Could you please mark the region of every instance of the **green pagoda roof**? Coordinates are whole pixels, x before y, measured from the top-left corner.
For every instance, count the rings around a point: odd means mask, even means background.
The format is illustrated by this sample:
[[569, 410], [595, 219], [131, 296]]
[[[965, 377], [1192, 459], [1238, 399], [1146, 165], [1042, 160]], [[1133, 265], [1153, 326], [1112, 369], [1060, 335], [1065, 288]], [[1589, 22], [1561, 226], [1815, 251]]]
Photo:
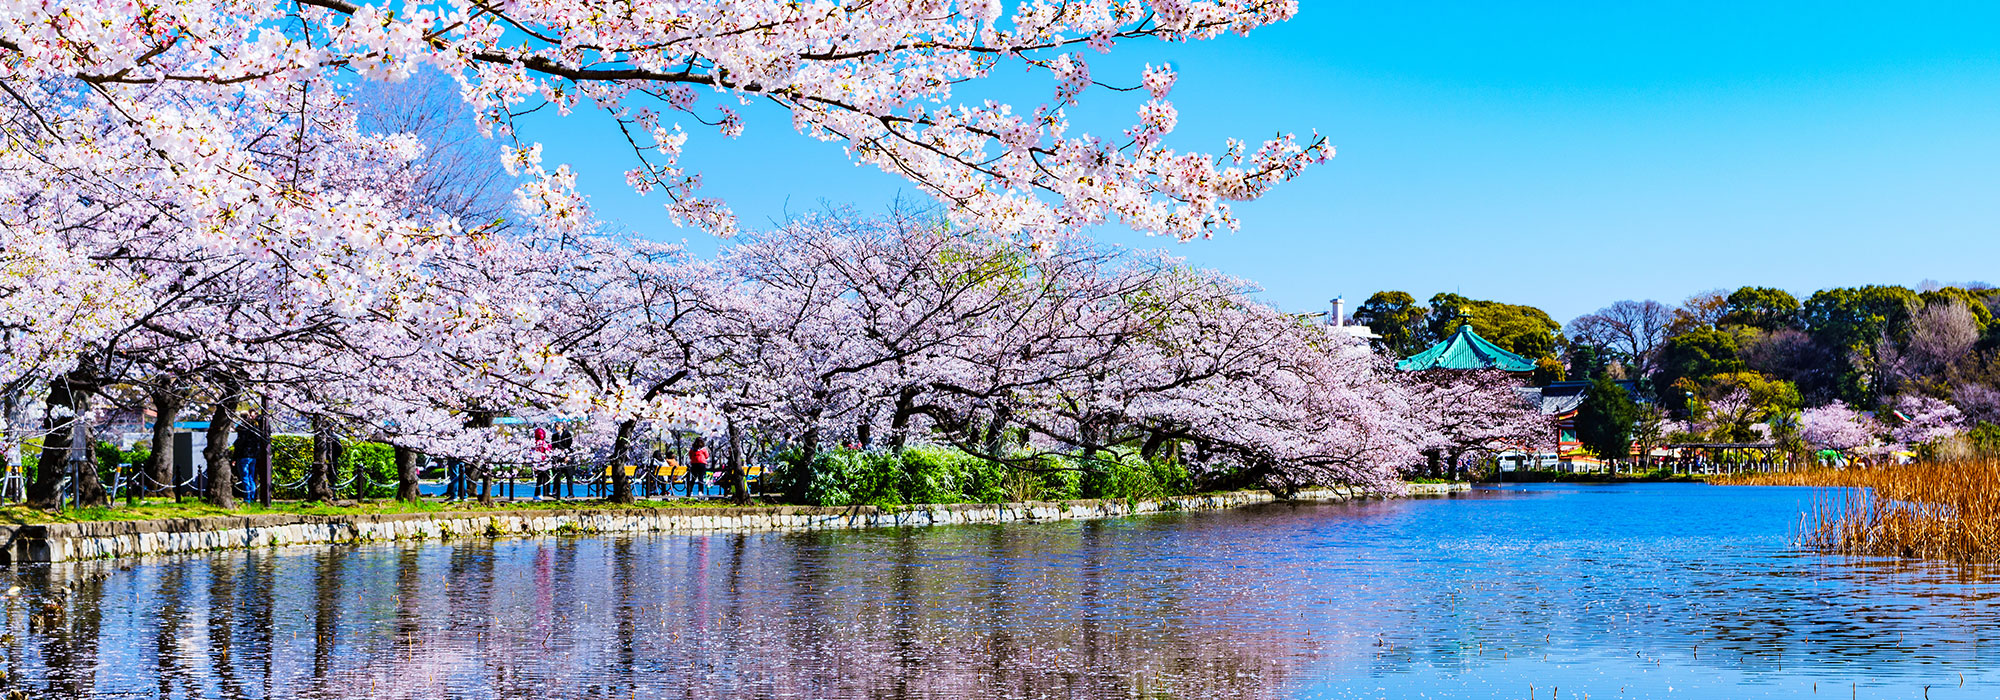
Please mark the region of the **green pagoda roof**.
[[1412, 371], [1441, 368], [1462, 370], [1497, 369], [1512, 372], [1529, 372], [1536, 368], [1535, 362], [1498, 346], [1475, 333], [1470, 323], [1463, 323], [1452, 335], [1423, 352], [1397, 363], [1398, 369]]

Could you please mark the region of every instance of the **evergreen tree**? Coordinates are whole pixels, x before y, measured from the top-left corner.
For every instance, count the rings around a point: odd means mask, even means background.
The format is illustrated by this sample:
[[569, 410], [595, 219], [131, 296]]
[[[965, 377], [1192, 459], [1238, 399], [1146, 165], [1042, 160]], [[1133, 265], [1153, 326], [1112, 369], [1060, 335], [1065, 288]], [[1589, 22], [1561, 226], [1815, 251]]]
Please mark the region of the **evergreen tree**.
[[1398, 357], [1406, 357], [1421, 351], [1433, 341], [1427, 334], [1426, 317], [1430, 310], [1418, 304], [1409, 293], [1398, 291], [1383, 291], [1372, 294], [1353, 314], [1353, 320], [1367, 327], [1381, 338], [1376, 342]]
[[1629, 454], [1635, 424], [1640, 417], [1640, 410], [1622, 385], [1603, 376], [1597, 376], [1577, 412], [1575, 420], [1577, 438], [1582, 445], [1601, 457], [1608, 459], [1623, 459]]

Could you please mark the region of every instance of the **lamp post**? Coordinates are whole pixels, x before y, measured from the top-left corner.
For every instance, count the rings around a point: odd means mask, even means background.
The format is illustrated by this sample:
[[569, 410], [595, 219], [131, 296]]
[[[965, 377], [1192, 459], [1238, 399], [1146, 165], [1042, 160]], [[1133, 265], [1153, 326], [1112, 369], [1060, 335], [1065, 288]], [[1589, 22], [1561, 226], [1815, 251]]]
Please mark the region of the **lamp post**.
[[272, 502], [271, 426], [269, 418], [268, 398], [260, 396], [260, 407], [257, 424], [253, 429], [257, 431], [260, 437], [257, 458], [257, 473], [251, 477], [257, 480], [260, 506], [269, 508]]

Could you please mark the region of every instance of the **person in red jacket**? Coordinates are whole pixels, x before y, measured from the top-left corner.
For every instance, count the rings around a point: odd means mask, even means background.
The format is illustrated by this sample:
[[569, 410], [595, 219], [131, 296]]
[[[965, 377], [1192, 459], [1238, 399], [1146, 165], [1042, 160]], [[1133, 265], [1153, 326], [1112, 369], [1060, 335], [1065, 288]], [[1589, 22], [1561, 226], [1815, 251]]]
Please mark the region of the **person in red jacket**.
[[710, 456], [705, 437], [697, 436], [692, 444], [687, 471], [687, 492], [691, 497], [699, 494], [702, 498], [707, 496], [707, 486], [706, 481], [709, 469]]

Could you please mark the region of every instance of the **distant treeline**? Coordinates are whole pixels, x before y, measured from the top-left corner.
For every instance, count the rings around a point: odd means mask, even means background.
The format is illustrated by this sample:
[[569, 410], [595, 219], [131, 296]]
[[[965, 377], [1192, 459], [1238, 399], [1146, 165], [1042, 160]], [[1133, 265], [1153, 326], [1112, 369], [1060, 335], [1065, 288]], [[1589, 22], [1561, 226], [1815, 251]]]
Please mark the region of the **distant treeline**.
[[1652, 300], [1620, 301], [1561, 325], [1540, 309], [1443, 293], [1420, 305], [1412, 295], [1398, 291], [1377, 292], [1355, 311], [1353, 320], [1371, 327], [1384, 350], [1405, 356], [1418, 352], [1468, 322], [1485, 338], [1539, 363], [1533, 381], [1602, 380], [1628, 390], [1634, 406], [1591, 407], [1632, 426], [1625, 437], [1642, 441], [1654, 436], [1730, 442], [1764, 441], [1838, 451], [1937, 448], [1969, 433], [1978, 443], [2000, 432], [2000, 367], [1995, 360], [2000, 348], [2000, 290], [1978, 284], [1917, 289], [1877, 285], [1820, 290], [1802, 301], [1784, 290], [1760, 286], [1702, 293], [1675, 305]]

